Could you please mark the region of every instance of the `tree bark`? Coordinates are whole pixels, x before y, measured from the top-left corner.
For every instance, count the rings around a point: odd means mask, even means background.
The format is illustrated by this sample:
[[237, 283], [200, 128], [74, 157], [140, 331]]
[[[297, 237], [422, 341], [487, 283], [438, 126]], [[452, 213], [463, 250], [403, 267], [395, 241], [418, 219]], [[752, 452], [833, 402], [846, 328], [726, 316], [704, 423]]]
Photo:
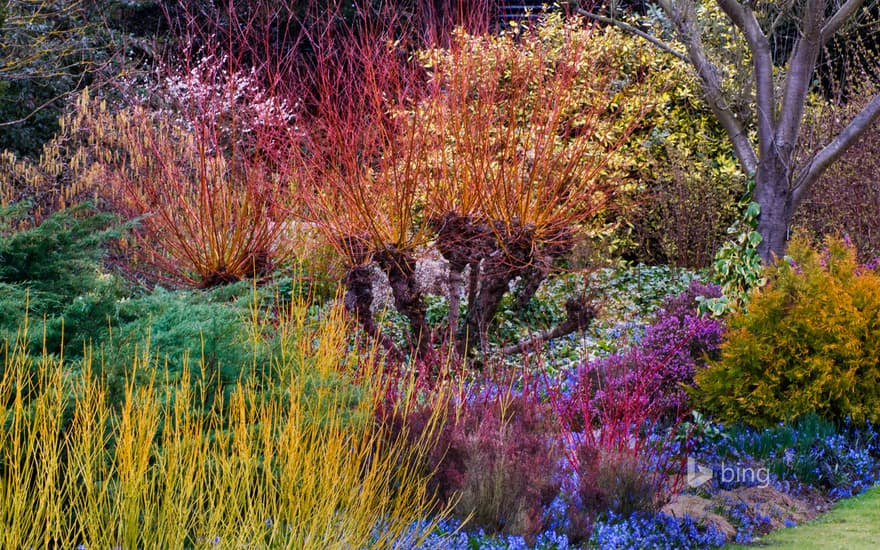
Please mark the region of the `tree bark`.
[[549, 276], [552, 265], [552, 258], [542, 258], [536, 261], [536, 265], [530, 266], [523, 271], [519, 287], [516, 292], [515, 303], [517, 310], [522, 311], [527, 309], [531, 301], [544, 281]]
[[488, 328], [497, 311], [503, 297], [509, 289], [510, 282], [516, 277], [517, 270], [505, 261], [503, 252], [499, 250], [485, 260], [479, 280], [479, 290], [475, 293], [474, 300], [468, 304], [468, 309], [466, 321], [467, 335], [466, 333], [467, 343], [463, 346], [466, 351], [471, 349], [475, 341], [479, 343], [479, 351], [486, 352], [488, 345]]
[[373, 316], [371, 309], [373, 300], [372, 287], [372, 276], [369, 268], [362, 265], [357, 265], [350, 268], [344, 282], [346, 290], [344, 297], [344, 304], [346, 309], [355, 316], [365, 333], [381, 344], [388, 354], [395, 360], [402, 361], [404, 356], [390, 338], [380, 330]]
[[450, 265], [447, 281], [448, 289], [448, 303], [449, 307], [448, 316], [448, 332], [450, 341], [454, 341], [458, 330], [458, 323], [460, 312], [461, 294], [464, 287], [463, 269], [454, 268]]
[[784, 255], [789, 234], [789, 228], [794, 212], [792, 196], [790, 192], [788, 175], [784, 161], [777, 156], [762, 161], [758, 167], [753, 198], [761, 207], [757, 230], [762, 235], [762, 240], [758, 247], [758, 253], [765, 264], [772, 262], [776, 258]]
[[408, 319], [410, 326], [410, 347], [415, 350], [418, 357], [424, 357], [430, 349], [429, 334], [426, 319], [426, 307], [415, 276], [415, 259], [393, 247], [389, 247], [373, 255], [375, 260], [387, 275], [397, 311]]

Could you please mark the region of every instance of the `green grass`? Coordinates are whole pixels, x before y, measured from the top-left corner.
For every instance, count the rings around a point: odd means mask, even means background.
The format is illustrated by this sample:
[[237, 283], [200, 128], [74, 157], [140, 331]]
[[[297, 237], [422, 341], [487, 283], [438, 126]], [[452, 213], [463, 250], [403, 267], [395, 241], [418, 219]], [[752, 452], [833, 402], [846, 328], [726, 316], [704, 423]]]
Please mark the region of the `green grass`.
[[845, 549], [849, 550], [866, 549], [874, 549], [880, 547], [880, 487], [875, 487], [864, 494], [854, 498], [844, 500], [835, 505], [832, 510], [813, 521], [796, 527], [778, 530], [750, 546], [732, 545], [728, 548], [762, 548], [807, 550], [814, 549]]

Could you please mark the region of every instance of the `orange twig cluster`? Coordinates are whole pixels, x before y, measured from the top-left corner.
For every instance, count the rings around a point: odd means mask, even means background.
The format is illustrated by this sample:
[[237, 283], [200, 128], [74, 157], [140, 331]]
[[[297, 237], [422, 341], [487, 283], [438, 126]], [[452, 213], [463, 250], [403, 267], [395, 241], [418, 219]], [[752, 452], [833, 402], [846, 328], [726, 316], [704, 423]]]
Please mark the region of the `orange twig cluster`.
[[[380, 26], [315, 45], [316, 61], [311, 74], [315, 92], [311, 117], [304, 121], [309, 145], [299, 148], [301, 195], [313, 219], [350, 262], [348, 304], [372, 335], [377, 331], [370, 312], [369, 265], [375, 264], [387, 275], [397, 309], [410, 320], [411, 346], [423, 355], [428, 337], [421, 291], [414, 275], [420, 247], [435, 246], [449, 263], [449, 333], [463, 353], [475, 341], [485, 348], [487, 331], [502, 298], [516, 278], [525, 280], [521, 303], [527, 303], [557, 259], [569, 251], [574, 233], [612, 203], [620, 180], [613, 164], [614, 156], [635, 127], [644, 107], [638, 105], [638, 81], [626, 81], [622, 69], [601, 57], [602, 34], [556, 16], [532, 29], [513, 29], [494, 34], [454, 31], [447, 46], [408, 51]], [[470, 272], [465, 325], [459, 327], [458, 312], [463, 290], [465, 269]]]

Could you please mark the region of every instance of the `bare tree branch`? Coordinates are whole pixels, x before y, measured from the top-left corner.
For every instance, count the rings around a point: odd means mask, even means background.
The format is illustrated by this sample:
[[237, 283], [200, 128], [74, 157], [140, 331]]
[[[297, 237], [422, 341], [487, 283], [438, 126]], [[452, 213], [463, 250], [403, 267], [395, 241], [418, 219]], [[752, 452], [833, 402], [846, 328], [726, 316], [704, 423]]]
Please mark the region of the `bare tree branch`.
[[753, 55], [753, 66], [755, 78], [759, 144], [762, 158], [766, 158], [773, 144], [774, 137], [776, 104], [774, 92], [773, 73], [773, 62], [769, 42], [751, 9], [734, 0], [717, 0], [720, 7], [736, 26], [740, 28], [745, 36]]
[[767, 29], [765, 34], [768, 36], [772, 36], [783, 22], [786, 20], [787, 13], [782, 9], [776, 16]]
[[757, 171], [758, 159], [742, 124], [730, 108], [724, 95], [718, 69], [709, 60], [705, 53], [699, 31], [696, 27], [696, 15], [692, 0], [680, 0], [674, 3], [670, 0], [659, 0], [660, 5], [674, 25], [679, 38], [688, 50], [688, 60], [694, 67], [701, 82], [706, 101], [724, 128], [734, 148], [736, 154], [745, 172], [751, 175]]
[[561, 337], [574, 332], [578, 329], [567, 321], [552, 329], [547, 329], [533, 335], [529, 338], [516, 344], [506, 346], [501, 349], [501, 352], [504, 356], [524, 353], [532, 351], [536, 351], [547, 341]]
[[[74, 90], [64, 92], [53, 97], [32, 109], [23, 117], [14, 120], [0, 121], [0, 127], [13, 126], [25, 123], [32, 118], [45, 109], [74, 94], [77, 89], [79, 89], [79, 83]], [[82, 82], [82, 77], [79, 82]]]
[[807, 94], [813, 81], [813, 77], [822, 46], [820, 39], [825, 0], [807, 0], [800, 36], [789, 59], [782, 104], [776, 136], [777, 146], [781, 147], [785, 158], [789, 157], [795, 146], [800, 131]]
[[[87, 4], [84, 0], [61, 1], [57, 0], [7, 0], [2, 3], [0, 25], [0, 78], [13, 79], [53, 78], [66, 74], [68, 68], [79, 65], [82, 61], [83, 53], [94, 49], [84, 37], [84, 30], [93, 24], [88, 21]], [[52, 60], [51, 64], [39, 63], [46, 60]], [[69, 63], [66, 58], [79, 59]]]
[[821, 43], [824, 45], [832, 38], [848, 19], [853, 16], [864, 3], [864, 0], [847, 0], [835, 13], [834, 15], [827, 20], [821, 30]]
[[554, 339], [579, 331], [585, 330], [595, 318], [597, 311], [592, 305], [578, 299], [569, 299], [565, 305], [567, 315], [566, 319], [553, 329], [547, 329], [533, 335], [522, 342], [504, 347], [501, 351], [503, 355], [511, 355], [535, 350], [545, 342]]
[[761, 157], [765, 156], [772, 146], [776, 107], [773, 89], [773, 57], [770, 52], [770, 45], [753, 11], [735, 0], [718, 0], [718, 4], [724, 12], [744, 34], [754, 57], [752, 62], [755, 75], [755, 99], [757, 104], [758, 134], [761, 150]]
[[675, 49], [671, 46], [659, 39], [637, 28], [622, 21], [610, 18], [584, 10], [580, 8], [575, 8], [576, 12], [581, 15], [590, 19], [603, 23], [613, 25], [627, 32], [640, 37], [663, 51], [672, 55], [683, 61], [689, 62], [687, 55]]
[[880, 94], [877, 94], [871, 101], [859, 114], [855, 116], [845, 128], [827, 145], [821, 151], [815, 155], [809, 164], [802, 172], [797, 181], [793, 191], [794, 204], [798, 205], [815, 182], [819, 179], [826, 169], [842, 155], [850, 145], [857, 141], [880, 117]]

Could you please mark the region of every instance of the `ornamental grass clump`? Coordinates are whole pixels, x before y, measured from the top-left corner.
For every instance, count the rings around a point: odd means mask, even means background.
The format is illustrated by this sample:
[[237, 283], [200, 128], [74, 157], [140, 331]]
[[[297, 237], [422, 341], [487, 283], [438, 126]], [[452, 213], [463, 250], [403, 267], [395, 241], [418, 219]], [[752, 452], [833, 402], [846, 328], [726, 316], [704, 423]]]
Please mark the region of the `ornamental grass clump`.
[[[637, 512], [654, 512], [672, 495], [681, 490], [683, 450], [674, 440], [669, 429], [670, 421], [659, 416], [657, 409], [651, 407], [645, 393], [646, 385], [630, 384], [626, 391], [615, 396], [616, 402], [602, 401], [603, 409], [597, 410], [585, 401], [579, 403], [581, 417], [572, 424], [570, 413], [556, 397], [550, 399], [562, 419], [566, 464], [573, 474], [570, 488], [562, 495], [567, 509], [564, 525], [566, 533], [570, 540], [579, 541], [589, 538], [597, 518], [608, 512], [627, 515]], [[673, 419], [670, 424], [674, 426], [678, 419]]]
[[[559, 437], [559, 425], [550, 406], [531, 390], [515, 390], [511, 377], [503, 375], [494, 378], [483, 377], [476, 387], [459, 386], [458, 392], [440, 411], [444, 418], [444, 423], [423, 467], [432, 474], [431, 487], [442, 502], [450, 503], [455, 519], [466, 522], [468, 529], [482, 529], [488, 534], [518, 535], [532, 541], [545, 529], [545, 512], [547, 507], [560, 492], [562, 450]], [[401, 431], [418, 440], [425, 428], [426, 421], [438, 413], [433, 403], [411, 407], [405, 415], [396, 415], [394, 421]], [[448, 380], [436, 385], [441, 388], [452, 381]]]
[[[433, 432], [430, 428], [416, 445], [389, 436], [387, 426], [367, 422], [379, 401], [376, 363], [371, 355], [359, 356], [348, 351], [344, 323], [337, 310], [315, 326], [305, 321], [304, 307], [293, 306], [281, 317], [283, 350], [272, 363], [277, 373], [277, 392], [266, 392], [257, 383], [241, 382], [226, 396], [204, 407], [204, 385], [190, 385], [186, 371], [177, 383], [168, 383], [155, 358], [144, 352], [133, 356], [131, 371], [148, 373], [144, 383], [135, 383], [134, 373], [119, 404], [108, 401], [107, 388], [91, 354], [75, 365], [55, 355], [29, 356], [23, 345], [29, 328], [26, 321], [17, 340], [4, 342], [0, 395], [0, 465], [0, 545], [6, 548], [50, 547], [125, 548], [230, 548], [253, 547], [292, 548], [386, 548], [404, 535], [418, 543], [433, 527], [433, 519], [423, 523], [424, 531], [413, 533], [409, 525], [430, 517], [434, 509], [427, 491], [427, 477], [415, 467]], [[345, 398], [334, 384], [306, 386], [307, 375], [327, 377], [349, 372], [355, 362], [358, 370], [349, 380], [361, 393], [358, 416], [336, 405]], [[71, 410], [71, 420], [63, 422], [64, 410]]]
[[822, 249], [812, 249], [805, 239], [794, 238], [789, 246], [789, 254], [767, 269], [768, 285], [753, 291], [747, 311], [735, 313], [730, 319], [720, 358], [696, 376], [698, 390], [696, 395], [702, 407], [714, 413], [719, 420], [743, 422], [758, 427], [789, 421], [812, 412], [830, 420], [878, 421], [880, 416], [880, 277], [875, 269], [858, 264], [854, 247], [843, 239], [828, 236]]

